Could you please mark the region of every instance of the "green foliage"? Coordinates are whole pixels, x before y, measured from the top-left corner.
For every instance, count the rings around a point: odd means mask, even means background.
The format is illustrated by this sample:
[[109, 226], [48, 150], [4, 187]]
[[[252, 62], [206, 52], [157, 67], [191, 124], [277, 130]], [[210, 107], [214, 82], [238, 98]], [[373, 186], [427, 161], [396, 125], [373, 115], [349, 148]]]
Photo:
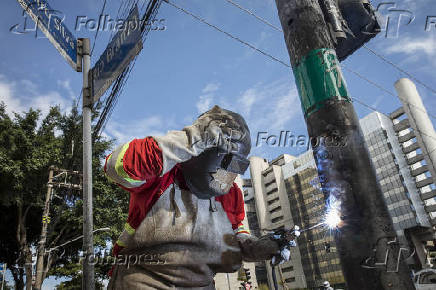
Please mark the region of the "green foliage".
[[[47, 115], [41, 119], [40, 112], [31, 109], [21, 115], [15, 113], [13, 118], [7, 115], [4, 104], [0, 102], [0, 208], [2, 215], [0, 222], [0, 248], [0, 262], [6, 262], [14, 274], [14, 279], [18, 278], [24, 262], [23, 255], [17, 236], [17, 228], [20, 209], [25, 222], [25, 242], [30, 247], [36, 247], [41, 233], [42, 215], [47, 187], [49, 169], [51, 165], [64, 169], [82, 171], [82, 117], [75, 106], [69, 113], [61, 114], [59, 107], [52, 107]], [[102, 171], [102, 161], [112, 145], [111, 141], [98, 137], [93, 143], [93, 184], [94, 206], [94, 228], [110, 227], [111, 231], [95, 234], [95, 244], [98, 250], [105, 249], [107, 242], [114, 242], [122, 230], [128, 210], [128, 194], [106, 180]], [[51, 221], [48, 228], [47, 249], [53, 248], [82, 235], [82, 191], [55, 187], [50, 206]], [[79, 253], [83, 240], [79, 239], [49, 253], [53, 263], [49, 274], [59, 277], [71, 277], [73, 282], [63, 282], [59, 289], [76, 289], [71, 288], [75, 281], [80, 281]], [[101, 279], [105, 278], [109, 266], [96, 267], [96, 275]]]

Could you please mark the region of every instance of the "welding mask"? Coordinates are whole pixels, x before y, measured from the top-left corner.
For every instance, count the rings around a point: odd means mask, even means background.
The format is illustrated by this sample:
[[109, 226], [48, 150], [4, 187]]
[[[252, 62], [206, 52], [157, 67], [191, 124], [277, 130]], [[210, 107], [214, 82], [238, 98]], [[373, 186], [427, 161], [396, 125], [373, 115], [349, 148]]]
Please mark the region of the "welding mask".
[[226, 136], [222, 136], [227, 144], [223, 144], [208, 148], [199, 155], [181, 164], [184, 177], [187, 185], [191, 192], [201, 199], [208, 199], [212, 197], [227, 194], [232, 186], [234, 181], [238, 174], [244, 174], [249, 165], [249, 161], [247, 158], [251, 148], [251, 142], [249, 129], [243, 118], [239, 114], [216, 107], [200, 116], [196, 122], [200, 122], [205, 119], [210, 124], [212, 119], [218, 118], [223, 125], [227, 126], [220, 132], [232, 132]]

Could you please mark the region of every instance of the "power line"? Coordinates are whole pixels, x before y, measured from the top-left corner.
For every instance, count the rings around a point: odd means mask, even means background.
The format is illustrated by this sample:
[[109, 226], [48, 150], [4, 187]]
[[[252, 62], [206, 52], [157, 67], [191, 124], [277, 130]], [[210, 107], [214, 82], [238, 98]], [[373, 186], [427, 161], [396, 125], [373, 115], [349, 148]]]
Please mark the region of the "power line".
[[[392, 66], [409, 77], [409, 78], [413, 80], [435, 94], [436, 94], [436, 90], [421, 81], [417, 78], [391, 61], [385, 58], [384, 56], [377, 52], [373, 49], [365, 45], [363, 45], [363, 47], [382, 60], [386, 63]], [[280, 32], [284, 32], [279, 28], [278, 27], [273, 25], [261, 17], [257, 15], [251, 11], [234, 2], [231, 0], [224, 0], [226, 1], [234, 6], [247, 13], [269, 26]]]
[[348, 68], [349, 67], [342, 63], [341, 62], [341, 66], [346, 70], [354, 74], [360, 78], [364, 80], [372, 85], [389, 94], [390, 95], [395, 97], [396, 95], [390, 91], [386, 89], [380, 85], [369, 79], [364, 76], [358, 72], [352, 69]]
[[164, 1], [168, 4], [188, 15], [189, 15], [195, 19], [209, 26], [231, 38], [258, 52], [283, 65], [289, 68], [291, 67], [289, 64], [275, 57], [268, 53], [241, 39], [222, 29], [208, 22], [204, 19], [190, 12], [185, 9], [180, 7], [173, 3], [168, 0], [162, 0]]
[[436, 90], [427, 85], [423, 82], [418, 79], [411, 74], [406, 71], [391, 61], [387, 59], [379, 53], [374, 50], [366, 45], [364, 45], [362, 46], [373, 54], [392, 66], [409, 77], [411, 79], [418, 83], [435, 94], [436, 94]]
[[344, 66], [344, 69], [354, 74], [360, 78], [364, 80], [372, 85], [389, 94], [392, 96], [397, 97], [402, 101], [408, 105], [416, 108], [422, 112], [425, 113], [427, 113], [431, 118], [436, 119], [436, 116], [430, 113], [415, 105], [410, 103], [398, 95], [396, 95], [391, 92], [382, 86], [367, 78], [358, 72], [349, 68], [342, 63], [341, 64], [343, 68]]
[[230, 0], [224, 0], [236, 7], [247, 13], [256, 18], [260, 21], [276, 30], [280, 32], [283, 32], [283, 30], [276, 26], [272, 24], [263, 18], [259, 16], [258, 16], [254, 13], [253, 12]]
[[[113, 85], [110, 95], [106, 98], [106, 104], [94, 129], [94, 136], [100, 136], [105, 127], [124, 88], [124, 86], [130, 76], [130, 74], [136, 63], [137, 55], [129, 65], [116, 80]], [[142, 42], [144, 43], [148, 34], [151, 29], [151, 25], [146, 25], [150, 20], [154, 19], [157, 13], [161, 3], [161, 0], [152, 0], [149, 1], [145, 12], [141, 20], [143, 24], [141, 28], [141, 32]], [[138, 1], [135, 1], [133, 5], [137, 5]], [[142, 8], [144, 7], [144, 3]]]
[[100, 29], [100, 21], [101, 15], [102, 17], [106, 6], [106, 4], [107, 0], [104, 0], [104, 1], [101, 11], [99, 15], [99, 19], [97, 28], [94, 38], [94, 40], [90, 55], [92, 56], [95, 46], [97, 37], [98, 37], [98, 33]]

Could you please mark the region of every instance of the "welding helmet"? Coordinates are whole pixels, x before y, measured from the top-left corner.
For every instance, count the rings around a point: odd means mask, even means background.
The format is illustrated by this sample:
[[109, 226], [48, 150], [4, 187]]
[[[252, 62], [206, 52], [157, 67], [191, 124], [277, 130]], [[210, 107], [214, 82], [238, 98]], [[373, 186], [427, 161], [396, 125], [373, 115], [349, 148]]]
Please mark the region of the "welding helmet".
[[225, 143], [218, 142], [215, 146], [210, 146], [200, 154], [181, 164], [182, 171], [187, 185], [191, 192], [201, 199], [208, 199], [212, 197], [227, 194], [232, 186], [234, 181], [238, 174], [243, 174], [249, 166], [249, 161], [247, 158], [251, 148], [251, 141], [249, 129], [245, 121], [242, 116], [236, 113], [214, 106], [212, 109], [201, 115], [199, 117], [194, 124], [206, 130], [209, 123], [217, 123], [224, 124], [224, 129], [220, 131], [223, 136], [220, 136]]

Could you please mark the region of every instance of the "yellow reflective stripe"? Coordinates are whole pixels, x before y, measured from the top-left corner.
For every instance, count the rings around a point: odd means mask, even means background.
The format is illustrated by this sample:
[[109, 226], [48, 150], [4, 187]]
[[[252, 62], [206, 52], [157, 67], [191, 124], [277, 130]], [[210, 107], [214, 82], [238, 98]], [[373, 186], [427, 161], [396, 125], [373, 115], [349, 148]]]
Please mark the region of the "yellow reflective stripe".
[[237, 234], [241, 232], [245, 232], [250, 234], [250, 230], [245, 228], [244, 225], [240, 225], [235, 231], [236, 235]]
[[125, 223], [124, 228], [129, 235], [133, 235], [135, 233], [135, 229], [131, 227], [128, 223]]
[[110, 177], [107, 171], [108, 171], [108, 166], [109, 168], [110, 161], [112, 158], [113, 154], [110, 154], [109, 158], [106, 161], [106, 171], [104, 173], [106, 177], [110, 182], [115, 183], [116, 183], [116, 181]]
[[126, 246], [126, 244], [120, 240], [117, 240], [116, 243], [117, 244], [120, 246], [125, 248]]
[[124, 170], [123, 163], [123, 159], [126, 152], [129, 147], [130, 142], [123, 145], [123, 146], [120, 152], [117, 157], [115, 165], [115, 170], [118, 175], [119, 176], [125, 180], [133, 185], [140, 183], [144, 183], [144, 181], [132, 179]]
[[115, 169], [116, 173], [121, 177], [125, 179], [125, 178], [129, 178], [129, 177], [125, 171], [124, 172], [123, 163], [123, 159], [124, 155], [127, 150], [129, 146], [130, 142], [125, 144], [124, 144], [120, 152], [116, 158]]

